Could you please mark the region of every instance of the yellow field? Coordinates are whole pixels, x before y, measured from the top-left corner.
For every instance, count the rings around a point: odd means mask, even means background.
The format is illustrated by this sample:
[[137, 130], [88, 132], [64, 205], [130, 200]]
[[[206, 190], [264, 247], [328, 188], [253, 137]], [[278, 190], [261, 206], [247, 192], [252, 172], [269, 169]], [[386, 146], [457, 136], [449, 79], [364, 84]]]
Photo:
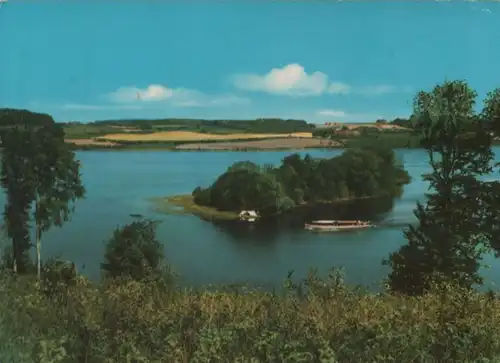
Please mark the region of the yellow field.
[[278, 138], [294, 137], [299, 138], [311, 138], [313, 133], [307, 132], [301, 132], [286, 134], [263, 134], [237, 133], [224, 135], [193, 132], [187, 131], [167, 131], [165, 132], [158, 132], [150, 134], [133, 134], [123, 133], [109, 134], [99, 137], [99, 139], [105, 139], [111, 141], [168, 141], [189, 141], [212, 140], [229, 140]]

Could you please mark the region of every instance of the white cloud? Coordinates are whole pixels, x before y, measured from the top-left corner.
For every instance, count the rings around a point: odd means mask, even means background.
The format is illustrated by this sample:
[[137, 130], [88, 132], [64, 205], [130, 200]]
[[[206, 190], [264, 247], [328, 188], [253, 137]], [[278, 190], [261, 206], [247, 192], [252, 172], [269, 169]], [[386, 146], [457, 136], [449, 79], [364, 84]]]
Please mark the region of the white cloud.
[[316, 113], [320, 116], [335, 117], [343, 117], [347, 114], [343, 111], [339, 110], [321, 110]]
[[174, 93], [174, 90], [164, 86], [156, 84], [152, 84], [145, 88], [146, 89], [142, 89], [135, 87], [122, 87], [108, 95], [110, 99], [115, 102], [126, 103], [130, 102], [143, 101], [147, 102], [152, 101], [162, 101], [172, 97]]
[[393, 119], [397, 117], [393, 115], [383, 115], [379, 113], [374, 112], [358, 113], [353, 113], [342, 110], [330, 109], [322, 109], [324, 110], [319, 110], [314, 114], [307, 118], [310, 120], [316, 122], [351, 122], [355, 123], [364, 122], [373, 122], [379, 119]]
[[300, 64], [293, 63], [280, 68], [275, 68], [263, 75], [253, 74], [237, 74], [232, 77], [232, 81], [235, 87], [244, 90], [266, 92], [272, 94], [294, 96], [319, 96], [327, 93], [340, 95], [352, 93], [368, 96], [375, 96], [388, 93], [395, 92], [398, 88], [388, 85], [381, 85], [358, 87], [354, 87], [343, 82], [337, 81], [330, 82], [327, 74], [318, 71], [308, 74]]
[[177, 107], [212, 107], [249, 104], [249, 99], [232, 95], [208, 95], [200, 91], [183, 88], [171, 88], [158, 84], [151, 84], [145, 88], [131, 87], [123, 87], [105, 96], [109, 100], [118, 103], [165, 103]]
[[244, 90], [255, 91], [262, 91], [277, 94], [284, 94], [298, 96], [302, 96], [319, 95], [325, 92], [328, 86], [328, 76], [321, 72], [315, 72], [311, 74], [307, 74], [302, 66], [298, 64], [290, 64], [280, 68], [274, 68], [263, 76], [255, 74], [240, 74], [233, 76], [233, 82], [236, 87]]

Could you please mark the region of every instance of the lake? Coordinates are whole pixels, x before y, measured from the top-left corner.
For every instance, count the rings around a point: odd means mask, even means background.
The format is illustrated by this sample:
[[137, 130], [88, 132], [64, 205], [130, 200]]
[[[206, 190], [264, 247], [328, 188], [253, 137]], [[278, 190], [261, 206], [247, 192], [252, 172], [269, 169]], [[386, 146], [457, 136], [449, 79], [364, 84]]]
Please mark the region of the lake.
[[[164, 243], [166, 258], [180, 276], [181, 284], [196, 287], [209, 284], [247, 283], [265, 288], [280, 287], [290, 270], [294, 270], [297, 277], [304, 277], [311, 266], [323, 274], [333, 267], [344, 267], [347, 283], [360, 284], [376, 289], [389, 270], [380, 263], [405, 242], [402, 232], [403, 226], [413, 221], [413, 210], [417, 201], [422, 200], [428, 185], [421, 180], [421, 175], [430, 170], [424, 150], [404, 149], [396, 152], [414, 180], [405, 187], [403, 196], [395, 201], [392, 209], [379, 216], [382, 221], [378, 228], [348, 233], [316, 234], [299, 229], [287, 229], [229, 228], [204, 221], [192, 216], [158, 214], [153, 211], [150, 198], [191, 192], [197, 186], [207, 186], [230, 165], [236, 161], [249, 160], [258, 163], [278, 163], [291, 151], [259, 152], [201, 152], [129, 151], [84, 151], [76, 153], [82, 164], [83, 181], [87, 190], [87, 199], [78, 202], [72, 220], [61, 228], [49, 231], [43, 238], [42, 256], [58, 256], [75, 262], [81, 272], [94, 279], [99, 278], [99, 269], [104, 249], [104, 243], [112, 234], [116, 227], [131, 222], [130, 212], [163, 221], [158, 228], [159, 239]], [[500, 282], [500, 262], [489, 256], [484, 260], [493, 267], [483, 272], [487, 283]], [[340, 154], [343, 150], [310, 150], [299, 154], [308, 153], [316, 157], [330, 157]], [[496, 159], [500, 161], [500, 148], [495, 148]]]

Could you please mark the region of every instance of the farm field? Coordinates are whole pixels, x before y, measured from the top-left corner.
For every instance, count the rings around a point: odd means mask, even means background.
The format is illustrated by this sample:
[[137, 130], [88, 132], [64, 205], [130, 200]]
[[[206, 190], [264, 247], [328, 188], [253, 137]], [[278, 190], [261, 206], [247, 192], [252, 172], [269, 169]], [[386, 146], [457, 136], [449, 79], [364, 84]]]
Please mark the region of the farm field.
[[222, 135], [218, 134], [203, 133], [188, 131], [164, 131], [145, 134], [121, 133], [107, 134], [99, 137], [99, 140], [114, 141], [143, 142], [157, 142], [161, 141], [165, 142], [188, 141], [217, 140], [234, 140], [257, 139], [280, 138], [286, 138], [290, 137], [295, 138], [312, 138], [313, 136], [311, 132], [301, 132], [277, 134], [245, 133], [235, 133]]
[[74, 139], [67, 138], [64, 140], [68, 143], [71, 143], [77, 146], [98, 146], [111, 147], [118, 146], [118, 144], [114, 142], [110, 141], [101, 141], [89, 138], [85, 139], [78, 139], [80, 138]]
[[326, 147], [342, 147], [342, 142], [319, 138], [301, 138], [295, 137], [293, 138], [267, 139], [257, 140], [225, 142], [207, 143], [187, 143], [175, 146], [175, 148], [179, 150], [249, 150], [268, 150], [291, 149], [317, 148]]

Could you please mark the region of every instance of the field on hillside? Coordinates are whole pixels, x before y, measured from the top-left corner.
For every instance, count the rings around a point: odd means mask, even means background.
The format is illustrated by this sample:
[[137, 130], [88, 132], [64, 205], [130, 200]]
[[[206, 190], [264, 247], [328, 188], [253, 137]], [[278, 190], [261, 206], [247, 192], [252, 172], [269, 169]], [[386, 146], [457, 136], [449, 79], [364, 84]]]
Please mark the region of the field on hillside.
[[300, 149], [313, 148], [328, 148], [341, 147], [344, 145], [340, 142], [321, 138], [300, 138], [294, 137], [292, 138], [284, 138], [274, 139], [267, 138], [258, 140], [238, 141], [231, 141], [227, 142], [223, 141], [210, 143], [184, 143], [176, 146], [175, 148], [179, 150], [218, 150], [223, 151], [228, 150], [237, 151], [260, 150]]
[[388, 124], [366, 123], [351, 123], [331, 122], [333, 123], [320, 124], [316, 124], [316, 128], [320, 129], [337, 128], [341, 128], [343, 127], [350, 130], [353, 130], [361, 128], [375, 128], [381, 130], [408, 130], [408, 128], [399, 125], [393, 124]]
[[64, 125], [63, 128], [66, 138], [71, 139], [86, 139], [100, 136], [111, 133], [117, 132], [117, 128], [113, 126], [105, 125], [81, 124], [74, 124], [72, 125]]
[[100, 140], [115, 141], [142, 142], [146, 142], [150, 141], [155, 142], [161, 141], [165, 142], [188, 141], [215, 140], [238, 140], [255, 139], [278, 138], [285, 138], [289, 137], [300, 138], [312, 138], [312, 132], [301, 132], [282, 134], [235, 133], [222, 135], [187, 131], [164, 131], [145, 134], [121, 133], [107, 134], [99, 137]]

